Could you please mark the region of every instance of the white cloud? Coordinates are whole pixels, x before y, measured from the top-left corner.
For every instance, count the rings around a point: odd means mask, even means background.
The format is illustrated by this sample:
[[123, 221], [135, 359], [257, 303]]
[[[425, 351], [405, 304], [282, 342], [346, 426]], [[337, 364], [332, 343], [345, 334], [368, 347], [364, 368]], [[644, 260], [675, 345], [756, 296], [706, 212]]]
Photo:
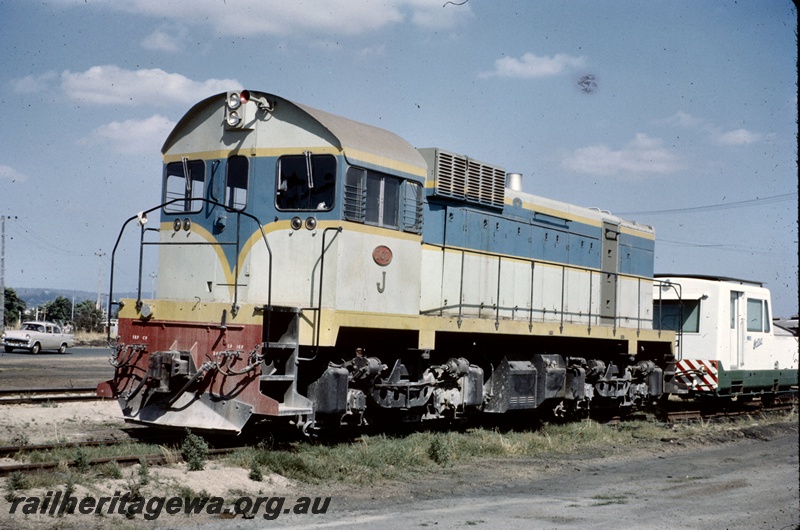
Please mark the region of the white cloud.
[[703, 126], [703, 120], [702, 120], [682, 111], [678, 111], [672, 116], [662, 121], [670, 125], [686, 128], [697, 128]]
[[10, 81], [10, 85], [13, 91], [17, 93], [41, 93], [47, 91], [53, 81], [58, 78], [58, 73], [51, 71], [50, 71], [37, 75], [30, 75]]
[[745, 129], [737, 129], [730, 131], [714, 135], [715, 140], [720, 144], [725, 145], [742, 145], [754, 143], [761, 139], [761, 134], [751, 132]]
[[102, 144], [110, 147], [114, 152], [125, 155], [144, 153], [151, 153], [160, 151], [161, 143], [168, 135], [176, 123], [160, 115], [155, 115], [144, 120], [128, 120], [120, 122], [115, 121], [97, 128], [87, 137], [79, 142], [84, 145], [95, 145]]
[[160, 30], [156, 30], [144, 38], [141, 42], [142, 47], [149, 50], [156, 51], [163, 51], [173, 53], [181, 51], [183, 47], [182, 42], [186, 34], [185, 30], [177, 33], [164, 31]]
[[460, 3], [464, 0], [457, 0], [449, 5], [443, 0], [409, 0], [405, 2], [409, 5], [412, 11], [411, 19], [414, 24], [423, 28], [436, 29], [447, 29], [457, 26], [474, 17], [471, 7], [466, 3]]
[[557, 54], [551, 57], [543, 56], [541, 57], [527, 51], [521, 58], [504, 57], [496, 60], [494, 64], [494, 70], [490, 72], [482, 72], [478, 77], [485, 78], [494, 77], [523, 78], [527, 79], [557, 76], [567, 71], [583, 67], [586, 61], [584, 57], [577, 57], [564, 54]]
[[66, 70], [62, 75], [62, 89], [72, 99], [100, 105], [143, 105], [168, 106], [176, 103], [185, 104], [195, 102], [211, 95], [233, 89], [241, 88], [241, 83], [231, 79], [211, 79], [203, 81], [194, 81], [180, 74], [168, 73], [160, 69], [125, 70], [114, 65], [94, 66], [85, 72], [73, 73]]
[[28, 179], [27, 175], [19, 172], [13, 168], [9, 166], [5, 165], [0, 165], [0, 180], [8, 180], [12, 182], [18, 181], [23, 182]]
[[670, 125], [688, 129], [698, 129], [707, 133], [712, 141], [720, 145], [735, 146], [755, 143], [761, 140], [764, 135], [742, 128], [725, 132], [719, 127], [712, 123], [693, 116], [682, 111], [678, 111], [676, 114], [657, 123], [664, 123]]
[[597, 145], [576, 149], [562, 158], [562, 165], [568, 169], [578, 172], [596, 175], [613, 176], [619, 176], [627, 178], [636, 178], [645, 174], [668, 174], [682, 169], [683, 165], [679, 157], [663, 147], [660, 139], [652, 138], [640, 132], [634, 139], [621, 149], [614, 150], [605, 145]]
[[[93, 6], [102, 5], [110, 9], [175, 21], [184, 24], [210, 25], [220, 34], [241, 36], [262, 35], [355, 35], [373, 32], [394, 24], [400, 24], [408, 21], [423, 28], [443, 28], [450, 27], [473, 15], [470, 5], [442, 7], [442, 0], [310, 0], [303, 1], [291, 0], [131, 0], [124, 2], [113, 0], [93, 0]], [[59, 0], [66, 6], [74, 5], [73, 0]]]
[[384, 56], [386, 52], [386, 48], [384, 44], [378, 44], [380, 45], [371, 46], [363, 48], [356, 54], [363, 59], [375, 57], [380, 57]]

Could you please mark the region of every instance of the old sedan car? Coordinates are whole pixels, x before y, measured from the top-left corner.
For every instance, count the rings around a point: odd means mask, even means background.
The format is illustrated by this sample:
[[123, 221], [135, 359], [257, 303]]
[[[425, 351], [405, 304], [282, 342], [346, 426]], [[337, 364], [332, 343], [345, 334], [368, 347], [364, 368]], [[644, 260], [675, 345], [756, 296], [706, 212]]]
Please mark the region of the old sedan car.
[[42, 350], [55, 350], [61, 353], [65, 353], [67, 348], [74, 346], [74, 336], [68, 333], [64, 333], [59, 325], [51, 322], [35, 321], [23, 322], [20, 330], [6, 330], [2, 335], [2, 344], [7, 354], [16, 349], [24, 349], [34, 354], [38, 353]]

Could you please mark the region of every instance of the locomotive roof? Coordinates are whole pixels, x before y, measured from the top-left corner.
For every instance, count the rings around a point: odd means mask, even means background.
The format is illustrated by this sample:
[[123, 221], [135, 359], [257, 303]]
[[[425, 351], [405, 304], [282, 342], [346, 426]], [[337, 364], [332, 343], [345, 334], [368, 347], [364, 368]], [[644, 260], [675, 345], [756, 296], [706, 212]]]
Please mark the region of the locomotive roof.
[[683, 278], [704, 280], [722, 282], [730, 282], [742, 284], [754, 285], [759, 287], [763, 287], [763, 282], [715, 275], [689, 274], [677, 274], [659, 273], [654, 275], [655, 278]]
[[[250, 91], [251, 98], [266, 98], [274, 108], [269, 112], [308, 131], [311, 127], [307, 120], [311, 118], [315, 124], [330, 133], [329, 141], [351, 161], [357, 160], [367, 164], [395, 169], [423, 179], [428, 169], [424, 160], [414, 147], [401, 137], [384, 129], [358, 122], [264, 92]], [[220, 93], [205, 99], [192, 107], [180, 120], [169, 135], [162, 148], [162, 154], [166, 155], [185, 134], [185, 130], [193, 130], [197, 119], [203, 119], [216, 108], [223, 109], [227, 98], [227, 93]]]
[[425, 175], [427, 171], [427, 164], [417, 150], [403, 138], [387, 130], [358, 122], [298, 103], [292, 103], [312, 117], [339, 139], [341, 147], [349, 159], [348, 153], [355, 150], [374, 154], [390, 158], [407, 165], [418, 168], [421, 175]]

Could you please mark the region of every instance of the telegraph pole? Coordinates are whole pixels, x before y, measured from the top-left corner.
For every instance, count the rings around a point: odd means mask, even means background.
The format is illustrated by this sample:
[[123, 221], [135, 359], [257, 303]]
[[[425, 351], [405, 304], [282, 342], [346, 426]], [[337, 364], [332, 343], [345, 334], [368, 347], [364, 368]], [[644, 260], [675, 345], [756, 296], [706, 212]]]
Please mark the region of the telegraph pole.
[[5, 232], [6, 220], [12, 220], [17, 219], [17, 216], [4, 216], [0, 216], [0, 224], [2, 225], [0, 237], [0, 317], [0, 331], [5, 331]]
[[99, 251], [94, 253], [99, 257], [98, 284], [98, 292], [96, 305], [96, 309], [99, 310], [101, 309], [101, 298], [102, 276], [102, 257], [105, 256], [105, 252]]

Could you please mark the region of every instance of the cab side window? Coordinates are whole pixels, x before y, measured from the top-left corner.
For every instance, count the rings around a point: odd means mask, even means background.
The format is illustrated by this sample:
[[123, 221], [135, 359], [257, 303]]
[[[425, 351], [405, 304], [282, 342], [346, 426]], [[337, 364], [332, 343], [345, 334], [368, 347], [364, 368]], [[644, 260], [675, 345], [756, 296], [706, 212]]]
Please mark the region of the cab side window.
[[656, 300], [654, 303], [654, 314], [653, 325], [658, 329], [677, 331], [681, 331], [685, 333], [695, 333], [699, 332], [700, 315], [700, 300], [664, 300], [660, 302]]
[[365, 223], [386, 228], [398, 228], [398, 222], [400, 179], [373, 172], [368, 172], [367, 177]]
[[380, 227], [396, 229], [414, 233], [422, 233], [422, 187], [418, 183], [370, 170], [349, 166], [345, 177], [344, 196], [344, 219]]
[[768, 303], [763, 300], [751, 298], [747, 298], [747, 331], [758, 332], [769, 332], [770, 330], [769, 310]]

